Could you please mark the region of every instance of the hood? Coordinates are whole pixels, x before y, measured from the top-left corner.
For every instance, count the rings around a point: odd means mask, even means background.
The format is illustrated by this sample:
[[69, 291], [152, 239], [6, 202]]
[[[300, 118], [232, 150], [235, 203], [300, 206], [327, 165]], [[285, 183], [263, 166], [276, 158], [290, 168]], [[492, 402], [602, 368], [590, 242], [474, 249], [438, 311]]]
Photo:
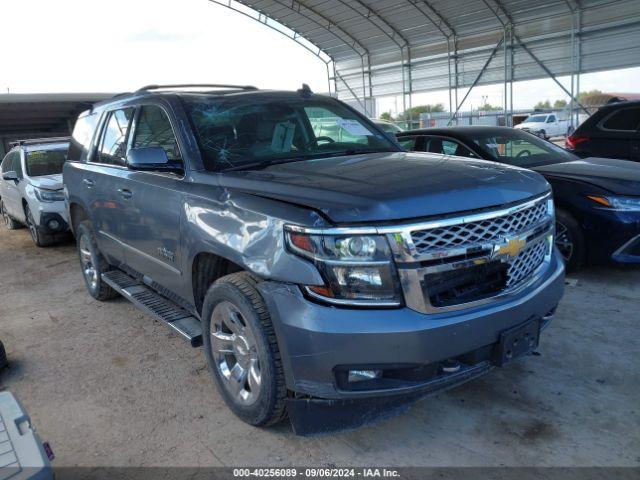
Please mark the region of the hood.
[[537, 129], [542, 127], [547, 123], [545, 122], [529, 122], [527, 123], [521, 123], [515, 126], [514, 128], [519, 129]]
[[613, 193], [624, 195], [640, 195], [640, 163], [623, 160], [590, 157], [583, 159], [567, 162], [533, 167], [534, 170], [544, 175], [572, 179], [586, 182], [607, 190]]
[[478, 161], [436, 154], [394, 152], [330, 158], [275, 165], [262, 170], [232, 172], [220, 176], [222, 186], [319, 210], [336, 224], [390, 221], [440, 215], [498, 206], [526, 199], [550, 190], [547, 182], [535, 172], [486, 161]]
[[52, 190], [59, 190], [63, 188], [63, 181], [62, 174], [54, 174], [50, 175], [41, 176], [33, 177], [29, 177], [29, 181], [33, 186], [41, 189]]

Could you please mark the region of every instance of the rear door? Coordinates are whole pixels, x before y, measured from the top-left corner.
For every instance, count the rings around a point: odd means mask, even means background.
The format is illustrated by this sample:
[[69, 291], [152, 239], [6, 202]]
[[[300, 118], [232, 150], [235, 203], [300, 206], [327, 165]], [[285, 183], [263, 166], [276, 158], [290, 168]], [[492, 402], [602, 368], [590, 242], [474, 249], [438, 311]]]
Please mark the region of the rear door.
[[155, 288], [162, 287], [179, 293], [184, 285], [181, 276], [180, 224], [184, 183], [184, 165], [180, 148], [170, 118], [169, 107], [158, 104], [146, 104], [138, 107], [130, 142], [130, 148], [159, 147], [163, 149], [172, 163], [183, 165], [182, 173], [171, 173], [160, 171], [127, 171], [128, 208], [120, 220], [125, 224], [122, 239], [125, 245], [125, 260], [128, 266], [147, 277], [146, 282], [152, 281]]
[[87, 196], [92, 199], [89, 206], [96, 231], [99, 245], [102, 253], [108, 256], [112, 263], [119, 264], [124, 261], [123, 239], [126, 234], [126, 226], [122, 220], [132, 207], [130, 200], [126, 194], [126, 151], [129, 132], [134, 112], [134, 108], [124, 108], [107, 112], [103, 116], [102, 127], [96, 150], [88, 161], [92, 168], [86, 170], [82, 180], [84, 189], [88, 191]]

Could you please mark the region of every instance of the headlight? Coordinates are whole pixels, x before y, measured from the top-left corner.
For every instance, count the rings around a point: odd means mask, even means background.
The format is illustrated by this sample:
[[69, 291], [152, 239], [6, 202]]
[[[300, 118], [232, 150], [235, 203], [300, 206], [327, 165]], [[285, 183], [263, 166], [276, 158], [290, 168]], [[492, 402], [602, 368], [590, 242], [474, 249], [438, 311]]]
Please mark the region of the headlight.
[[39, 201], [46, 202], [64, 201], [65, 199], [63, 190], [55, 190], [57, 191], [39, 189], [34, 187], [35, 194]]
[[330, 303], [347, 305], [396, 306], [402, 302], [397, 274], [388, 243], [384, 236], [376, 235], [331, 235], [302, 233], [288, 227], [285, 232], [287, 246], [292, 252], [314, 262], [325, 282], [324, 286], [303, 286], [307, 293], [311, 296]]
[[599, 204], [612, 210], [621, 211], [640, 211], [640, 197], [614, 196], [588, 196], [587, 198]]

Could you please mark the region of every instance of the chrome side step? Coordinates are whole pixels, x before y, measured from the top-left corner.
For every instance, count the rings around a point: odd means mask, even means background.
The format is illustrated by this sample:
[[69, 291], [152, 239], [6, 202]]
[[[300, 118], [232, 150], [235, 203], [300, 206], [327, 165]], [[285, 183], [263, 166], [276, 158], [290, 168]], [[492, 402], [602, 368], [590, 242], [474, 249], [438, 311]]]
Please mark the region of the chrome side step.
[[113, 270], [102, 274], [102, 280], [141, 310], [167, 325], [176, 331], [194, 347], [202, 345], [202, 330], [200, 321], [185, 310], [169, 300], [161, 296], [145, 285], [140, 283], [125, 273], [119, 270]]

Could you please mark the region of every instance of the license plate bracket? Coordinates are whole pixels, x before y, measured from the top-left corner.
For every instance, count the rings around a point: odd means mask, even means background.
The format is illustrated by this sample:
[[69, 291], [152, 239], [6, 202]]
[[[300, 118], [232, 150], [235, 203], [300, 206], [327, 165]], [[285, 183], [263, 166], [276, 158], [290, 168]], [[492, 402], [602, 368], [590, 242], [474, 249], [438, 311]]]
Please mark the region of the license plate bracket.
[[519, 357], [530, 353], [537, 348], [539, 340], [540, 326], [540, 319], [534, 318], [500, 333], [499, 341], [496, 347], [494, 362], [497, 366], [501, 366]]

